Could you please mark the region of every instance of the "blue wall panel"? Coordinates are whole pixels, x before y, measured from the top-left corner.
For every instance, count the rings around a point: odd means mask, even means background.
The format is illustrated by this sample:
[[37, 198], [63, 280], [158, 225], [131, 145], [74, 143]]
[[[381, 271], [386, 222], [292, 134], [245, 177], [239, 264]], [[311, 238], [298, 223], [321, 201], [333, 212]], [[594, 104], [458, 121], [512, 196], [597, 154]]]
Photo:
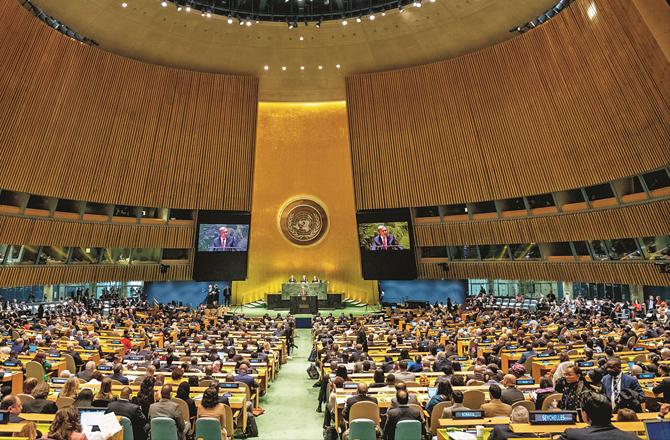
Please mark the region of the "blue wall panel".
[[383, 301], [386, 303], [401, 303], [407, 301], [427, 301], [433, 304], [437, 302], [446, 304], [448, 298], [451, 298], [453, 304], [463, 304], [465, 300], [467, 281], [463, 280], [413, 280], [409, 281], [379, 281], [380, 288], [384, 293], [384, 297]]
[[227, 286], [229, 287], [230, 283], [226, 281], [219, 281], [215, 283], [187, 281], [175, 281], [173, 282], [146, 282], [145, 287], [148, 300], [151, 304], [155, 300], [159, 303], [169, 303], [173, 301], [192, 307], [196, 307], [205, 302], [209, 284], [218, 284], [221, 292], [218, 303], [223, 304], [223, 289]]

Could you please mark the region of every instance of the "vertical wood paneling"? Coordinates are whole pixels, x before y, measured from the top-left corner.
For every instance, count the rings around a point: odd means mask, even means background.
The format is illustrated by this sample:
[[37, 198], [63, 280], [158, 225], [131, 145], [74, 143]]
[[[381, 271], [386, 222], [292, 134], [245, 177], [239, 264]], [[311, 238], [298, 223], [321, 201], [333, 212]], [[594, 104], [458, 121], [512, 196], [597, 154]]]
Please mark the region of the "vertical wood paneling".
[[538, 28], [514, 39], [460, 58], [401, 70], [347, 77], [347, 100], [357, 209], [417, 206], [483, 201], [543, 193], [600, 183], [663, 166], [668, 163], [670, 139], [670, 83], [666, 74], [668, 63], [631, 1], [621, 0], [597, 2], [597, 14], [591, 21], [585, 13], [592, 0], [578, 0], [563, 12]]
[[0, 8], [0, 58], [3, 62], [0, 74], [0, 188], [71, 199], [155, 207], [250, 210], [258, 83], [254, 77], [210, 74], [162, 67], [131, 60], [78, 43], [50, 28], [23, 9], [17, 1], [9, 1]]

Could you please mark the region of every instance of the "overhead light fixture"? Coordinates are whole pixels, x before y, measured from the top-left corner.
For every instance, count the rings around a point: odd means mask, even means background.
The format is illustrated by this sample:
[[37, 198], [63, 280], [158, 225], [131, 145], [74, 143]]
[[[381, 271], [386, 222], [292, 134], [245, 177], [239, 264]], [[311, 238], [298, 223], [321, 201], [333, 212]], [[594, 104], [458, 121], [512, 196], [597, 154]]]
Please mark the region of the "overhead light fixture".
[[167, 1], [162, 1], [161, 4], [162, 7], [164, 8], [168, 6], [168, 5]]
[[286, 66], [282, 66], [282, 70], [285, 71], [287, 70], [287, 67]]
[[589, 19], [593, 20], [593, 19], [597, 14], [597, 9], [595, 3], [592, 2], [587, 9], [587, 15]]
[[373, 21], [374, 19], [375, 21], [375, 17], [374, 15], [370, 15], [369, 18], [369, 20]]
[[267, 65], [265, 65], [264, 68], [265, 71], [268, 71], [269, 70], [269, 66]]
[[342, 22], [342, 26], [347, 26], [348, 22], [347, 20], [343, 20]]
[[321, 26], [322, 21], [320, 18], [315, 25], [316, 28], [320, 28]]
[[232, 16], [228, 16], [227, 22], [228, 24], [232, 24], [233, 23], [233, 19]]
[[306, 68], [304, 66], [300, 66], [300, 70], [304, 70]]
[[124, 8], [125, 8], [129, 5], [125, 2], [123, 2], [122, 4], [121, 2], [121, 7]]
[[320, 64], [318, 67], [319, 70], [322, 70], [323, 68], [322, 64], [321, 66]]
[[339, 69], [340, 69], [341, 65], [340, 67], [340, 64], [336, 64], [336, 68]]

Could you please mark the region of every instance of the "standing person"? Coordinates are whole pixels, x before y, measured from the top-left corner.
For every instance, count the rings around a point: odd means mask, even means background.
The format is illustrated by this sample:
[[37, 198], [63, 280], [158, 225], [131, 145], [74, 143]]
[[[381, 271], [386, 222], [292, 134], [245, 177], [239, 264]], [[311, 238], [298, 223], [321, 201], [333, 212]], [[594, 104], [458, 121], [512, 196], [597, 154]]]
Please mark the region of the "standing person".
[[226, 286], [223, 291], [224, 297], [224, 306], [229, 307], [231, 306], [232, 292], [230, 286]]
[[214, 239], [211, 246], [211, 251], [233, 251], [237, 250], [237, 240], [231, 235], [229, 235], [229, 231], [227, 227], [221, 226], [219, 229], [219, 236]]
[[402, 247], [397, 240], [393, 235], [389, 233], [385, 225], [379, 225], [377, 229], [378, 233], [373, 239], [373, 241], [369, 249], [373, 251], [378, 250], [402, 250]]
[[644, 393], [637, 379], [630, 375], [622, 373], [621, 362], [620, 358], [613, 357], [607, 361], [606, 368], [607, 375], [602, 380], [602, 387], [603, 393], [610, 402], [612, 410], [617, 409], [619, 403], [619, 397], [623, 390], [630, 390], [633, 397], [640, 402], [644, 401]]
[[564, 410], [576, 410], [582, 407], [582, 403], [585, 395], [591, 391], [590, 387], [586, 382], [579, 367], [576, 364], [567, 368], [563, 377], [558, 380], [555, 385], [555, 391], [562, 394], [562, 396], [558, 406]]

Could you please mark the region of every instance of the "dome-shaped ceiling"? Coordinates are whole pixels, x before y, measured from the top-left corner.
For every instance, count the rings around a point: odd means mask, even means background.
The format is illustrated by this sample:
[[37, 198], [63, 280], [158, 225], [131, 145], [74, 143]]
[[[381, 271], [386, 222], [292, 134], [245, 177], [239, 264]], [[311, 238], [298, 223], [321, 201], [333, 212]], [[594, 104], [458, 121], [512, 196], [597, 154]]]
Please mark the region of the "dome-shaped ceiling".
[[175, 3], [155, 0], [32, 0], [33, 4], [79, 33], [96, 41], [102, 49], [151, 63], [209, 72], [256, 75], [260, 78], [260, 99], [264, 101], [319, 101], [345, 99], [344, 77], [349, 74], [372, 72], [411, 66], [454, 57], [500, 42], [518, 35], [510, 30], [533, 19], [555, 5], [558, 0], [424, 0], [420, 7], [408, 5], [401, 12], [397, 9], [356, 19], [348, 19], [345, 26], [341, 20], [323, 21], [318, 28], [313, 22], [289, 29], [286, 23], [243, 21], [184, 7], [178, 8]]

